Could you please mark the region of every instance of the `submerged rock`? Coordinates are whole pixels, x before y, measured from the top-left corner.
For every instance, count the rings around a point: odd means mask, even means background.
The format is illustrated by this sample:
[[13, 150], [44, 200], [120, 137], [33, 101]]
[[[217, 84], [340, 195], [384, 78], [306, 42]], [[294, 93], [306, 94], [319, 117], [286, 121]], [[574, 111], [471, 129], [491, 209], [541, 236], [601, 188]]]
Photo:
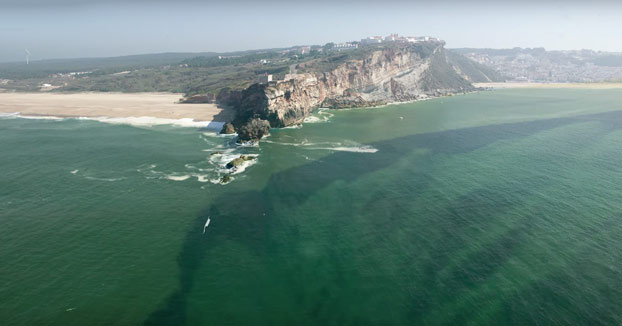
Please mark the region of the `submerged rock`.
[[253, 118], [240, 127], [238, 131], [238, 142], [251, 141], [257, 141], [269, 132], [270, 127], [270, 123], [266, 120], [261, 119], [257, 118]]
[[256, 158], [252, 156], [243, 155], [227, 163], [226, 168], [229, 169], [235, 168], [243, 164], [244, 162], [253, 160]]
[[220, 134], [232, 134], [236, 132], [234, 126], [230, 123], [225, 123], [222, 128], [220, 132]]
[[225, 184], [231, 181], [231, 176], [229, 174], [225, 174], [227, 175], [222, 176], [220, 180], [220, 182], [221, 184]]

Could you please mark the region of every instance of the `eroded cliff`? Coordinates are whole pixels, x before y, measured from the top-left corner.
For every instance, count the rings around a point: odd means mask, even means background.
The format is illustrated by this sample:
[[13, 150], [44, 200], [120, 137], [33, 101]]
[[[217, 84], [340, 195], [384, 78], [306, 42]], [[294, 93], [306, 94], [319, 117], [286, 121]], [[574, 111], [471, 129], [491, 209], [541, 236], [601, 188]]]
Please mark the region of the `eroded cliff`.
[[235, 125], [239, 128], [253, 118], [268, 120], [271, 127], [282, 127], [300, 123], [317, 107], [343, 108], [347, 107], [370, 106], [394, 102], [415, 100], [470, 91], [474, 89], [470, 82], [457, 73], [455, 66], [449, 63], [443, 42], [422, 42], [420, 43], [406, 43], [380, 47], [373, 47], [358, 57], [342, 57], [342, 62], [321, 60], [306, 63], [297, 67], [298, 73], [285, 75], [284, 80], [274, 81], [264, 84], [255, 84], [242, 91], [236, 104], [237, 114]]

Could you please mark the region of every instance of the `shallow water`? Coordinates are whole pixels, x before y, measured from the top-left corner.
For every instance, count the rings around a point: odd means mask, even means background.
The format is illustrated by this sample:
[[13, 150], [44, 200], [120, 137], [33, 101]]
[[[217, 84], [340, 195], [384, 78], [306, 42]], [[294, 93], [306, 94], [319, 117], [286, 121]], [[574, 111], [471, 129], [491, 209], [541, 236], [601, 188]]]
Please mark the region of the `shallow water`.
[[[302, 127], [276, 130], [257, 147], [235, 148], [230, 139], [188, 128], [111, 125], [92, 121], [0, 119], [0, 222], [0, 319], [12, 324], [275, 324], [551, 324], [621, 324], [622, 244], [622, 167], [622, 90], [501, 90], [378, 108], [319, 112]], [[210, 183], [221, 175], [227, 159], [243, 154], [259, 155], [256, 161], [227, 185]], [[207, 215], [212, 221], [203, 235]]]

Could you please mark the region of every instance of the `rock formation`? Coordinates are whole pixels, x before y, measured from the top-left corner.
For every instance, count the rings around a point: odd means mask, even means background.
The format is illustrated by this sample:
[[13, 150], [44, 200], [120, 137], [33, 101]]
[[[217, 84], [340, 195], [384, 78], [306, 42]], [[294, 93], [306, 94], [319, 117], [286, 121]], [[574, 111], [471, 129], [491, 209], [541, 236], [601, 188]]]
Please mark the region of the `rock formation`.
[[240, 127], [238, 129], [238, 141], [242, 142], [247, 141], [256, 141], [260, 139], [269, 132], [270, 127], [270, 123], [266, 120], [261, 119], [257, 118], [252, 118]]
[[220, 134], [232, 134], [236, 132], [234, 127], [233, 124], [229, 123], [225, 123], [222, 128], [220, 132]]
[[227, 163], [226, 168], [229, 169], [233, 169], [238, 167], [247, 161], [251, 161], [255, 159], [255, 157], [251, 156], [243, 155]]
[[268, 127], [283, 127], [300, 123], [317, 107], [341, 108], [378, 105], [393, 102], [407, 101], [466, 92], [474, 89], [471, 83], [462, 75], [457, 72], [458, 68], [455, 64], [449, 63], [443, 41], [395, 44], [389, 46], [372, 48], [358, 55], [343, 55], [342, 61], [325, 59], [306, 63], [298, 69], [299, 73], [286, 75], [284, 80], [270, 82], [265, 84], [254, 84], [235, 95], [236, 118], [234, 122], [241, 140], [258, 139], [267, 132]]

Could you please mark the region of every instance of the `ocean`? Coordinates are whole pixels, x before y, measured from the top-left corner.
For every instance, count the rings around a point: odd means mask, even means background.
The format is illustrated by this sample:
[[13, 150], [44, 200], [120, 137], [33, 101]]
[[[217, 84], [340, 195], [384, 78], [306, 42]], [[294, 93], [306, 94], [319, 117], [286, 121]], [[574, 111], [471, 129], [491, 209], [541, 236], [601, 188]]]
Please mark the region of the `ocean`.
[[[11, 114], [0, 117], [0, 319], [3, 325], [210, 324], [252, 325], [297, 324], [322, 325], [366, 324], [395, 325], [490, 324], [500, 325], [565, 324], [590, 325], [622, 323], [622, 146], [622, 90], [519, 89], [490, 91], [375, 108], [318, 111], [300, 127], [276, 129], [257, 146], [236, 147], [234, 138], [192, 127], [115, 124], [75, 119], [25, 119]], [[227, 162], [242, 154], [256, 157], [233, 175], [230, 183], [220, 184]], [[203, 233], [207, 217], [212, 221]]]

